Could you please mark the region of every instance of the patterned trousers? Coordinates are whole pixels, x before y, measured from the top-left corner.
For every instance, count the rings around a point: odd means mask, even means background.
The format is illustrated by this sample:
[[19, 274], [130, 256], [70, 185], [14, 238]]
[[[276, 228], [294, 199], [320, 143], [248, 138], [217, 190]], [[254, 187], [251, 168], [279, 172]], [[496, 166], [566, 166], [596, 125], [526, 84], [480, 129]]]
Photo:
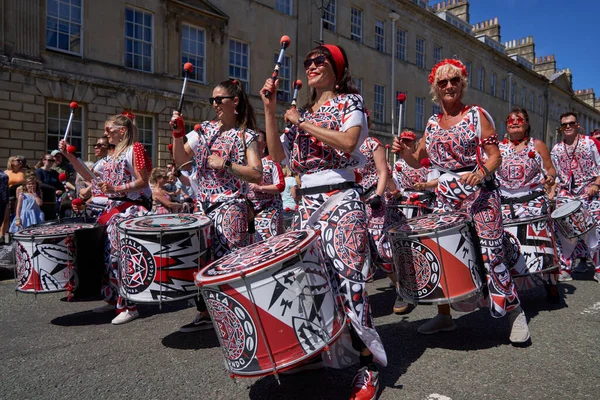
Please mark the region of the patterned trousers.
[[277, 199], [271, 204], [266, 206], [256, 214], [255, 212], [255, 233], [254, 242], [261, 241], [280, 234], [284, 232], [283, 223], [283, 208], [281, 200]]

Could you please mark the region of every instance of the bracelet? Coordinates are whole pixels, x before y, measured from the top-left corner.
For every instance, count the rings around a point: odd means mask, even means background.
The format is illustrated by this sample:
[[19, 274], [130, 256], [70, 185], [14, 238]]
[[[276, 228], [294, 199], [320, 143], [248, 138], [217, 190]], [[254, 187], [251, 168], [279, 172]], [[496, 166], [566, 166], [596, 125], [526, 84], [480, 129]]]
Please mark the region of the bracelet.
[[478, 176], [479, 176], [482, 181], [485, 179], [485, 175], [483, 174], [478, 170], [474, 172], [476, 173], [475, 174]]

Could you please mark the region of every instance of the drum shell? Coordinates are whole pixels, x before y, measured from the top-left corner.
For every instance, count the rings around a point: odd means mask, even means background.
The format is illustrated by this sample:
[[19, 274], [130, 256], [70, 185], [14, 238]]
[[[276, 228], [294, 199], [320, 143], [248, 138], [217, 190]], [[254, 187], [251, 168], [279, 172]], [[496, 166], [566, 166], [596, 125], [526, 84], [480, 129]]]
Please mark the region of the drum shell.
[[463, 222], [455, 226], [408, 234], [390, 229], [387, 233], [392, 246], [392, 257], [401, 295], [406, 299], [416, 303], [431, 304], [451, 303], [471, 297], [480, 292], [483, 285], [475, 245], [472, 239], [468, 214]]
[[578, 206], [574, 208], [572, 212], [564, 215], [564, 210], [560, 210], [564, 207], [573, 203], [571, 202], [567, 202], [556, 209], [551, 216], [563, 235], [569, 239], [574, 239], [582, 236], [596, 227], [596, 222], [591, 214], [583, 207], [583, 203], [577, 200]]
[[[200, 282], [202, 292], [219, 338], [228, 370], [235, 376], [261, 376], [290, 368], [320, 353], [336, 340], [342, 332], [344, 317], [333, 290], [318, 247], [321, 240], [317, 238], [312, 243], [292, 257], [267, 265], [251, 274], [228, 280], [207, 284]], [[269, 351], [274, 359], [272, 364]], [[246, 248], [237, 251], [244, 252]]]
[[[193, 298], [198, 293], [194, 280], [195, 274], [210, 262], [210, 236], [211, 224], [198, 227], [182, 229], [169, 228], [159, 232], [148, 232], [125, 229], [118, 227], [118, 240], [121, 250], [119, 258], [120, 292], [123, 297], [134, 302], [154, 304]], [[140, 256], [135, 263], [131, 264], [132, 254]]]

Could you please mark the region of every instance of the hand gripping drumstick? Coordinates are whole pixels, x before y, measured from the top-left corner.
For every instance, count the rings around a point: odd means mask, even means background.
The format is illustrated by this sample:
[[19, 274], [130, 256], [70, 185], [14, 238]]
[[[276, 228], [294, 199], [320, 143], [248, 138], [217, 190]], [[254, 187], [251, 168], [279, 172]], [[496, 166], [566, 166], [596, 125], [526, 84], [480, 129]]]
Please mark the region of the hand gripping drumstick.
[[537, 161], [536, 156], [536, 152], [534, 151], [529, 151], [528, 153], [528, 157], [533, 160], [538, 168], [539, 172], [541, 172], [545, 180], [547, 178], [546, 174], [541, 164]]
[[[285, 51], [289, 45], [291, 41], [290, 37], [286, 35], [285, 35], [280, 38], [281, 49], [271, 77], [271, 80], [274, 82], [278, 76], [279, 70], [281, 66], [283, 59]], [[268, 90], [265, 93], [265, 97], [269, 98], [271, 94]]]
[[432, 166], [432, 164], [429, 158], [423, 158], [420, 162], [421, 166], [427, 168], [433, 168], [449, 174], [454, 177], [460, 179], [461, 177], [462, 176], [449, 170], [438, 165]]
[[181, 114], [185, 93], [187, 81], [190, 73], [192, 73], [194, 69], [194, 65], [192, 63], [188, 62], [186, 63], [185, 63], [183, 67], [184, 71], [184, 79], [182, 89], [178, 106], [177, 110], [179, 114]]
[[399, 93], [397, 97], [397, 101], [399, 102], [399, 106], [398, 125], [398, 137], [400, 137], [401, 132], [402, 124], [403, 106], [406, 99], [406, 97], [405, 93], [401, 92], [402, 93]]
[[70, 105], [70, 113], [66, 129], [64, 135], [63, 140], [67, 140], [69, 132], [70, 132], [72, 121], [74, 114], [75, 110], [79, 107], [77, 102], [71, 102]]

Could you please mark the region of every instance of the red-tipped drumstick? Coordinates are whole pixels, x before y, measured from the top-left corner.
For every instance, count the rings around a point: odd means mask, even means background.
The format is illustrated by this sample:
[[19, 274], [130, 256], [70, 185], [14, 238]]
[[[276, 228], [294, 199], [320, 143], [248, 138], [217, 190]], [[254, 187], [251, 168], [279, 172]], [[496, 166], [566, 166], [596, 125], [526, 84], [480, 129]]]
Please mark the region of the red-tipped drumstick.
[[423, 158], [420, 162], [421, 166], [425, 168], [431, 168], [436, 169], [445, 173], [447, 173], [454, 177], [458, 178], [459, 180], [462, 176], [438, 165], [433, 166], [429, 158]]
[[388, 159], [390, 146], [391, 145], [387, 144], [385, 146], [386, 160]]
[[188, 62], [186, 63], [185, 63], [183, 67], [184, 73], [183, 72], [184, 79], [182, 89], [178, 106], [177, 110], [181, 115], [181, 110], [182, 110], [185, 93], [187, 81], [190, 73], [192, 73], [194, 69], [194, 65], [192, 63]]
[[74, 114], [75, 110], [79, 107], [78, 106], [77, 102], [71, 102], [70, 105], [70, 114], [67, 125], [64, 135], [63, 140], [67, 140], [69, 132], [70, 132], [72, 121]]
[[398, 127], [398, 138], [401, 134], [402, 122], [403, 108], [406, 97], [405, 93], [401, 92], [397, 95], [397, 100], [399, 103]]
[[[282, 63], [285, 51], [289, 45], [291, 41], [290, 37], [286, 35], [285, 35], [281, 37], [280, 41], [281, 49], [271, 77], [271, 81], [275, 81], [278, 75], [281, 64]], [[271, 93], [268, 91], [265, 92], [265, 97], [270, 97]]]
[[69, 145], [67, 148], [67, 152], [70, 154], [74, 154], [76, 151], [76, 147], [73, 145]]
[[297, 107], [297, 99], [300, 89], [301, 91], [302, 85], [303, 85], [301, 80], [296, 80], [293, 85], [294, 92], [293, 93], [293, 98], [291, 104], [292, 107]]
[[195, 132], [200, 133], [201, 126], [200, 124], [196, 124], [193, 129]]
[[528, 157], [533, 160], [538, 168], [538, 169], [542, 174], [545, 180], [547, 178], [546, 174], [542, 166], [538, 161], [536, 158], [537, 153], [534, 151], [529, 151], [528, 153]]

